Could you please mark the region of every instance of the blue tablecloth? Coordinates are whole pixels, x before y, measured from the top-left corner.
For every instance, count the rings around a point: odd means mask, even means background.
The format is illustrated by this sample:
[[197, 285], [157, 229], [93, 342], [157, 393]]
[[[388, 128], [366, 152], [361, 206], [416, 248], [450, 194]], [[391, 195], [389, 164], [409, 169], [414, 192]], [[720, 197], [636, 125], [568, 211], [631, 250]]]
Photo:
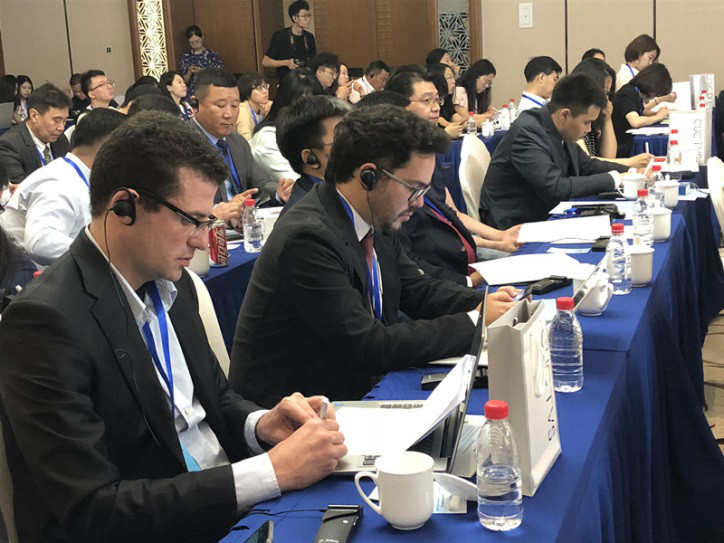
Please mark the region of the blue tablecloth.
[[211, 268], [207, 274], [202, 278], [210, 294], [225, 343], [230, 354], [236, 325], [242, 303], [258, 253], [246, 253], [242, 246], [229, 251], [229, 265], [221, 268]]
[[[666, 156], [668, 151], [668, 134], [644, 136], [646, 135], [634, 135], [631, 150], [631, 156], [646, 152], [646, 143], [649, 143], [649, 152], [656, 156]], [[717, 156], [717, 150], [716, 131], [712, 120], [712, 139], [711, 156]], [[652, 126], [660, 127], [664, 127], [665, 125], [658, 124]]]
[[[680, 203], [672, 217], [672, 233], [669, 240], [655, 245], [653, 282], [625, 296], [615, 296], [602, 317], [579, 317], [584, 335], [584, 389], [578, 394], [558, 394], [557, 399], [563, 452], [534, 497], [524, 499], [525, 515], [522, 527], [509, 534], [488, 533], [478, 523], [473, 503], [466, 515], [436, 515], [421, 529], [408, 533], [395, 531], [365, 505], [365, 513], [356, 536], [356, 541], [443, 541], [451, 539], [494, 541], [513, 539], [523, 541], [724, 541], [724, 460], [703, 415], [701, 346], [708, 321], [724, 307], [724, 272], [715, 246], [719, 231], [712, 221], [712, 207], [709, 198]], [[271, 517], [280, 541], [310, 541], [319, 526], [321, 512], [298, 510], [322, 508], [331, 503], [364, 504], [349, 479], [329, 478], [311, 487], [259, 505], [222, 541], [243, 542], [253, 530]], [[379, 399], [410, 399], [426, 397], [419, 387], [420, 369], [389, 373], [367, 397]], [[480, 414], [488, 392], [475, 390], [469, 411]], [[520, 249], [522, 253], [546, 251], [548, 244], [529, 244]], [[604, 253], [573, 255], [581, 261], [596, 262]], [[571, 286], [548, 296], [570, 295]]]
[[[465, 211], [467, 210], [462, 194], [459, 179], [459, 171], [461, 160], [462, 137], [453, 140], [451, 145], [447, 153], [440, 155], [440, 163], [443, 168], [445, 176], [445, 183], [458, 209]], [[507, 134], [507, 130], [496, 130], [492, 137], [486, 138], [480, 135], [478, 137], [486, 146], [492, 156], [501, 139]]]

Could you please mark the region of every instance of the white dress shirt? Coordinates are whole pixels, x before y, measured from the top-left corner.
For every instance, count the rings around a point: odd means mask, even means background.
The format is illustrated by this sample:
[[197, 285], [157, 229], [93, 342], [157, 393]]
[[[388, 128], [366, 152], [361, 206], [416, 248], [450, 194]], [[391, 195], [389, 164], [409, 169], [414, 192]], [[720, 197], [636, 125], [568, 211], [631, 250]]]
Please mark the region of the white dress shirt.
[[277, 143], [275, 126], [269, 125], [262, 128], [258, 131], [254, 133], [250, 141], [250, 146], [254, 160], [266, 170], [275, 181], [281, 178], [292, 179], [296, 181], [301, 175], [294, 171], [289, 163], [280, 151]]
[[[192, 120], [196, 123], [203, 132], [212, 145], [215, 147], [218, 142], [220, 138], [213, 135], [209, 132], [194, 118]], [[224, 183], [228, 201], [232, 200], [235, 194], [232, 190], [232, 180], [226, 179]]]
[[521, 99], [518, 106], [518, 113], [526, 110], [539, 108], [548, 103], [550, 101], [531, 93], [527, 92], [523, 92]]
[[[173, 376], [175, 427], [182, 448], [186, 449], [203, 470], [229, 464], [229, 460], [210, 426], [205, 421], [206, 413], [194, 393], [194, 385], [182, 350], [170, 318], [167, 318], [169, 349]], [[238, 512], [259, 502], [279, 496], [280, 492], [271, 460], [261, 448], [255, 436], [256, 424], [268, 410], [259, 410], [250, 414], [245, 421], [244, 434], [247, 447], [255, 456], [232, 464]], [[143, 326], [148, 322], [154, 341], [154, 346], [165, 371], [159, 322], [150, 295], [145, 293], [143, 302], [112, 263], [111, 268], [116, 275], [126, 297], [139, 330], [146, 343], [146, 338], [142, 331]], [[177, 290], [172, 282], [164, 280], [155, 280], [164, 309], [168, 313], [177, 295]], [[171, 409], [170, 394], [164, 378], [154, 364], [157, 376]], [[100, 250], [90, 231], [86, 229], [89, 239]]]
[[35, 145], [39, 153], [40, 157], [43, 157], [41, 161], [45, 166], [44, 152], [47, 146], [47, 148], [52, 160], [54, 158], [50, 144], [42, 142], [33, 132], [28, 126], [28, 130]]
[[[366, 95], [375, 92], [376, 89], [372, 86], [366, 78], [366, 76], [364, 76], [354, 81], [359, 84], [365, 92], [364, 91], [364, 95]], [[363, 95], [356, 91], [353, 84], [349, 97], [349, 101], [353, 104], [358, 103], [361, 99]]]
[[622, 63], [622, 64], [616, 76], [616, 88], [619, 89], [624, 85], [631, 81], [635, 75], [636, 75], [640, 72], [626, 63]]
[[5, 206], [5, 211], [0, 217], [0, 225], [17, 244], [22, 247], [33, 261], [41, 267], [48, 265], [67, 251], [70, 245], [84, 226], [90, 221], [90, 210], [89, 187], [86, 183], [90, 178], [90, 169], [71, 152], [65, 156], [76, 165], [85, 178], [81, 177], [75, 169], [61, 157], [31, 173], [18, 187]]

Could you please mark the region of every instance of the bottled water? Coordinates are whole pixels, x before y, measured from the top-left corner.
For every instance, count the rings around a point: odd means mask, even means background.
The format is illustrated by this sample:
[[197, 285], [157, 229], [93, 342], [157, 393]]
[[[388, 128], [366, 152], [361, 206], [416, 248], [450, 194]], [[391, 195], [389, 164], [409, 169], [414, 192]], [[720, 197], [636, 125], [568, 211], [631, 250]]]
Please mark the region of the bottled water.
[[650, 207], [648, 189], [638, 189], [638, 199], [634, 202], [633, 211], [633, 219], [634, 237], [638, 236], [643, 244], [649, 246], [653, 246], [653, 218], [649, 211]]
[[565, 393], [579, 391], [583, 385], [582, 334], [579, 322], [573, 313], [574, 301], [572, 297], [560, 297], [555, 301], [558, 312], [549, 327], [549, 342], [552, 365], [554, 390]]
[[664, 180], [661, 171], [661, 164], [654, 164], [652, 167], [652, 173], [648, 181], [649, 193], [649, 203], [650, 207], [664, 207], [664, 192], [660, 188], [656, 188], [656, 183]]
[[508, 109], [510, 117], [510, 120], [511, 124], [516, 120], [518, 115], [517, 110], [517, 108], [515, 102], [513, 98], [511, 98], [509, 102]]
[[518, 447], [515, 437], [507, 419], [508, 415], [508, 404], [500, 400], [490, 400], [485, 405], [486, 421], [479, 435], [476, 449], [478, 498], [478, 516], [481, 523], [485, 528], [495, 531], [506, 531], [514, 529], [521, 524], [523, 515], [521, 481]]
[[615, 223], [611, 225], [612, 235], [608, 243], [606, 254], [607, 260], [606, 267], [610, 282], [613, 287], [613, 294], [621, 295], [630, 293], [632, 288], [631, 273], [630, 255], [627, 241], [623, 238], [624, 226], [622, 223]]
[[469, 114], [468, 121], [467, 119], [466, 132], [468, 134], [477, 134], [477, 124], [475, 118], [475, 112], [470, 110]]
[[499, 114], [499, 125], [501, 130], [509, 130], [511, 122], [510, 116], [510, 112], [508, 110], [508, 105], [504, 104], [502, 109]]
[[264, 242], [264, 222], [258, 218], [256, 211], [255, 201], [249, 197], [244, 204], [244, 210], [242, 215], [242, 219], [244, 242], [244, 250], [248, 253], [255, 253], [260, 252]]
[[668, 152], [667, 157], [667, 163], [671, 166], [676, 166], [681, 165], [682, 160], [681, 153], [678, 146], [678, 140], [674, 139], [670, 139]]

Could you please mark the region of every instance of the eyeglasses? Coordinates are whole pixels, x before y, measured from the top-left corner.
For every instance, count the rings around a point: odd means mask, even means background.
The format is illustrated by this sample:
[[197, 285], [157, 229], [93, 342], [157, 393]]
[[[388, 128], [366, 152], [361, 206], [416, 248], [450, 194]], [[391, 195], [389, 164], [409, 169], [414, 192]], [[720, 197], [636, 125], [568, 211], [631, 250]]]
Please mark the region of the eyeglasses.
[[429, 98], [414, 100], [409, 100], [412, 102], [419, 102], [424, 104], [428, 107], [432, 107], [434, 103], [435, 104], [439, 105], [437, 106], [442, 106], [444, 103], [444, 98], [438, 97], [431, 97]]
[[411, 193], [408, 199], [408, 202], [411, 203], [423, 196], [432, 188], [430, 184], [419, 187], [415, 187], [406, 182], [392, 174], [386, 170], [382, 168], [382, 173], [386, 175], [390, 179], [396, 182], [401, 185], [405, 186]]
[[115, 81], [112, 81], [108, 80], [110, 81], [105, 81], [101, 83], [90, 89], [92, 91], [104, 86], [114, 87], [115, 85]]
[[328, 73], [334, 77], [336, 78], [338, 76], [338, 72], [335, 70], [331, 68], [323, 68], [322, 71]]
[[256, 90], [262, 91], [267, 90], [267, 92], [270, 88], [269, 84], [265, 83], [253, 87], [254, 90]]
[[219, 219], [211, 215], [210, 215], [208, 220], [201, 221], [199, 220], [170, 203], [162, 199], [151, 192], [146, 190], [137, 188], [136, 191], [147, 196], [158, 203], [166, 207], [180, 217], [183, 225], [188, 228], [188, 236], [193, 237], [205, 230], [209, 229], [212, 224]]
[[302, 19], [306, 19], [307, 20], [312, 18], [313, 17], [312, 14], [300, 14], [302, 13], [298, 14], [298, 18]]

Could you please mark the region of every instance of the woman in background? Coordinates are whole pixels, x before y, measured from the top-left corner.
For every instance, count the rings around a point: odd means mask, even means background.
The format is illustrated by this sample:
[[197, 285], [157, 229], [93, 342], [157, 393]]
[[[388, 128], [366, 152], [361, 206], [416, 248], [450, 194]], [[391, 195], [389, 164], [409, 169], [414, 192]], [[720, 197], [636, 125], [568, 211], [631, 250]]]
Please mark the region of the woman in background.
[[458, 77], [459, 71], [459, 67], [452, 59], [448, 52], [442, 48], [436, 48], [429, 52], [426, 58], [426, 65], [429, 69], [433, 65], [439, 63], [445, 64], [451, 68], [455, 77]]
[[217, 52], [210, 49], [206, 49], [203, 44], [203, 34], [200, 28], [193, 24], [186, 29], [185, 34], [189, 44], [190, 51], [182, 54], [179, 64], [179, 71], [188, 87], [188, 96], [193, 95], [193, 79], [196, 73], [206, 68], [224, 68], [223, 62]]
[[453, 103], [453, 96], [455, 88], [455, 79], [453, 71], [447, 64], [437, 63], [428, 67], [428, 74], [432, 79], [438, 91], [439, 96], [444, 100], [440, 108], [440, 116], [438, 120], [438, 124], [443, 127], [450, 137], [458, 137], [463, 133], [465, 120], [461, 118], [456, 112]]
[[628, 44], [624, 53], [625, 63], [622, 64], [619, 71], [616, 76], [616, 86], [620, 89], [641, 71], [646, 67], [654, 63], [660, 57], [660, 48], [655, 40], [650, 35], [642, 34], [637, 37]]
[[[350, 79], [348, 66], [346, 64], [340, 63], [338, 76], [333, 86], [336, 97], [343, 101], [348, 102], [351, 91], [355, 83], [354, 80]], [[356, 86], [360, 87], [362, 86], [358, 85]]]
[[497, 73], [492, 63], [486, 59], [477, 60], [458, 80], [453, 100], [456, 112], [463, 118], [467, 119], [470, 111], [475, 112], [476, 122], [480, 125], [495, 113], [495, 109], [490, 106], [492, 82]]
[[16, 124], [23, 122], [28, 118], [28, 111], [27, 102], [28, 98], [34, 89], [32, 81], [27, 75], [17, 75], [17, 93], [14, 101], [15, 109], [13, 117], [13, 122]]
[[180, 115], [184, 120], [188, 120], [193, 117], [194, 111], [186, 100], [187, 92], [187, 86], [182, 75], [175, 71], [170, 71], [161, 75], [158, 85], [163, 95], [170, 97], [179, 108]]
[[269, 85], [263, 75], [255, 72], [243, 74], [239, 79], [238, 84], [241, 102], [239, 106], [239, 114], [237, 122], [236, 129], [247, 141], [251, 140], [254, 129], [267, 115], [272, 104], [269, 100]]

